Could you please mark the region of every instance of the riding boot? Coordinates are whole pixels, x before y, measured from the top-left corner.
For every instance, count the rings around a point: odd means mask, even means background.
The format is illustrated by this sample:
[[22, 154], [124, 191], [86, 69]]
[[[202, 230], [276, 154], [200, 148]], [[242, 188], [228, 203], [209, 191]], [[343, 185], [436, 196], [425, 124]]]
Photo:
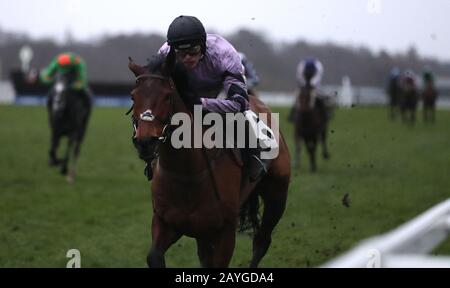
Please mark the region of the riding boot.
[[278, 145], [275, 138], [275, 135], [271, 129], [264, 122], [260, 120], [254, 112], [250, 110], [244, 112], [244, 114], [249, 123], [249, 127], [250, 131], [249, 135], [253, 140], [253, 144], [257, 144], [254, 149], [250, 143], [250, 145], [249, 174], [250, 181], [253, 182], [263, 177], [268, 172], [271, 163], [273, 159], [268, 157], [264, 153], [272, 150], [273, 149], [278, 149]]

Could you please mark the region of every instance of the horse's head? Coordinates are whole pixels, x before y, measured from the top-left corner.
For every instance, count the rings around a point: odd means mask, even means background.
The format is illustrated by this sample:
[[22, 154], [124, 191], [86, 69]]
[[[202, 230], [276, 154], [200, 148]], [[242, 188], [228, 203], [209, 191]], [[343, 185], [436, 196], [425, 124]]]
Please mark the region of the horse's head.
[[160, 57], [154, 57], [147, 67], [138, 66], [130, 57], [128, 67], [133, 72], [136, 78], [136, 84], [131, 93], [133, 102], [132, 113], [132, 119], [134, 130], [133, 141], [139, 153], [140, 158], [144, 160], [148, 160], [153, 157], [156, 146], [159, 142], [164, 142], [168, 136], [168, 130], [174, 110], [174, 99], [175, 87], [173, 81], [170, 76], [173, 63], [166, 58]]

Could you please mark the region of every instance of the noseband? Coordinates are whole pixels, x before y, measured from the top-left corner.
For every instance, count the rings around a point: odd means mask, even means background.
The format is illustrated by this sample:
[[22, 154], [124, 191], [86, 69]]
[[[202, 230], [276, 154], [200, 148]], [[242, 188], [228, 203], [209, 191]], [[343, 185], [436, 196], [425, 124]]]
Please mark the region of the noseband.
[[[162, 119], [158, 116], [153, 114], [153, 112], [149, 109], [148, 109], [139, 115], [139, 120], [146, 122], [152, 122], [156, 120], [161, 123], [164, 127], [161, 135], [159, 136], [154, 136], [158, 141], [164, 143], [170, 135], [169, 129], [171, 120], [174, 114], [174, 105], [173, 92], [170, 96], [170, 103], [171, 109], [166, 119]], [[138, 85], [141, 80], [154, 79], [159, 79], [163, 81], [168, 81], [172, 90], [174, 89], [174, 84], [172, 79], [156, 74], [146, 73], [138, 76], [135, 80]], [[137, 125], [138, 121], [133, 117], [132, 117], [134, 132], [136, 136], [137, 129]], [[125, 114], [127, 115], [134, 109], [134, 103], [129, 111]]]

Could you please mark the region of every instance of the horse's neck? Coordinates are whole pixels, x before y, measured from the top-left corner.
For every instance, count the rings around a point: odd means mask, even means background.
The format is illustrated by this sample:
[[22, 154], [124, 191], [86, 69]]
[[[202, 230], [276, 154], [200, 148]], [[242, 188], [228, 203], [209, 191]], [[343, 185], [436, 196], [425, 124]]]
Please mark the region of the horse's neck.
[[302, 87], [300, 92], [298, 102], [300, 106], [299, 108], [303, 111], [312, 108], [312, 104], [311, 101], [313, 101], [314, 88], [312, 86], [308, 85]]
[[[186, 175], [192, 174], [196, 174], [202, 171], [206, 168], [206, 164], [202, 149], [200, 148], [183, 148], [177, 149], [172, 146], [170, 136], [166, 142], [160, 145], [159, 152], [159, 157], [160, 165], [165, 169], [174, 172], [182, 173]], [[173, 113], [185, 113], [189, 115], [192, 123], [195, 123], [191, 112], [186, 106], [178, 94], [179, 93], [174, 93], [174, 100]], [[191, 139], [194, 140], [194, 128], [191, 124]], [[193, 143], [191, 143], [191, 147], [193, 147]]]

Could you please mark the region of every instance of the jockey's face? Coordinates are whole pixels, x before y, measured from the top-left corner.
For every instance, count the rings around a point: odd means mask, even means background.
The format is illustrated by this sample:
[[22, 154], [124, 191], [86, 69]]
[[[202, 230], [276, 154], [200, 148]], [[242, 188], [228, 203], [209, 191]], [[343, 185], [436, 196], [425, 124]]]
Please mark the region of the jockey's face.
[[189, 69], [194, 69], [197, 65], [201, 58], [202, 56], [201, 49], [202, 48], [198, 45], [188, 49], [179, 50], [175, 50], [176, 52], [177, 57], [178, 61], [180, 61]]

